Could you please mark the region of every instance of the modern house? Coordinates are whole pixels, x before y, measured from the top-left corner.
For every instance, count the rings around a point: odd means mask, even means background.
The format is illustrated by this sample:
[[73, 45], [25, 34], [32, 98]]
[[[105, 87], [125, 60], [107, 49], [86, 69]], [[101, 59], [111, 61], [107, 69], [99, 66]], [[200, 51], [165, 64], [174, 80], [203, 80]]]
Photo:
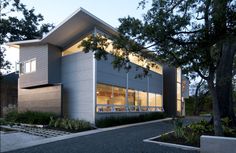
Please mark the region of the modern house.
[[[9, 43], [9, 46], [14, 46], [20, 48], [20, 66], [18, 86], [18, 111], [30, 110], [50, 112], [54, 112], [70, 118], [83, 119], [94, 123], [96, 119], [111, 116], [127, 116], [153, 112], [173, 111], [175, 115], [180, 111], [179, 115], [183, 115], [183, 105], [181, 93], [181, 69], [171, 68], [174, 72], [168, 73], [168, 67], [164, 68], [162, 64], [158, 63], [152, 63], [156, 66], [150, 68], [149, 75], [143, 78], [134, 79], [136, 75], [141, 73], [146, 62], [152, 62], [147, 59], [141, 62], [135, 55], [129, 57], [131, 68], [128, 73], [124, 70], [113, 69], [112, 63], [114, 56], [110, 54], [107, 60], [96, 60], [93, 52], [84, 53], [81, 47], [78, 47], [82, 40], [86, 39], [90, 35], [102, 34], [107, 36], [116, 35], [118, 32], [111, 26], [82, 8], [80, 8], [68, 18], [41, 39], [22, 41]], [[166, 99], [170, 92], [174, 92], [172, 98], [165, 104]], [[164, 92], [166, 91], [168, 93], [166, 98]], [[163, 81], [170, 79], [173, 81]], [[165, 88], [167, 84], [169, 88]]]

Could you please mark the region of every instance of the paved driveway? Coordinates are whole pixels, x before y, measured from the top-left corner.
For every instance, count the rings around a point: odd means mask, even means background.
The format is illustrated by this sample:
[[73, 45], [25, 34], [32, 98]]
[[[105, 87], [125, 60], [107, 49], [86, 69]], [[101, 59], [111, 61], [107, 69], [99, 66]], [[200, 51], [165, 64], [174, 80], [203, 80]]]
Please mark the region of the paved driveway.
[[[11, 152], [20, 153], [198, 153], [198, 151], [188, 151], [169, 147], [161, 146], [157, 144], [147, 143], [142, 140], [145, 139], [165, 133], [165, 132], [173, 130], [172, 126], [171, 121], [163, 121], [163, 122], [144, 124], [146, 125], [141, 125], [130, 127], [109, 131], [94, 134], [85, 136], [78, 137], [51, 143], [23, 149], [17, 150]], [[190, 121], [188, 119], [184, 121]]]

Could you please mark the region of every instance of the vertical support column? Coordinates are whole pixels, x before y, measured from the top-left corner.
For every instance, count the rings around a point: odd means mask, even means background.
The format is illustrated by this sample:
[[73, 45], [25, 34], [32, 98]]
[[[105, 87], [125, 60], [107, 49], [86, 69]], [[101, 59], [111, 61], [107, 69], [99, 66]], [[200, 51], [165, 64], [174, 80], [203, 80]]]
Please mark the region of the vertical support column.
[[125, 96], [126, 102], [126, 110], [128, 113], [129, 109], [129, 105], [128, 98], [128, 94], [129, 80], [129, 74], [127, 73], [129, 73], [128, 69], [129, 65], [128, 61], [126, 64], [127, 71], [126, 69], [126, 95], [125, 93], [126, 98]]
[[[96, 72], [97, 74], [97, 65], [94, 53], [93, 54], [93, 64], [92, 62], [93, 66], [93, 92], [92, 90], [93, 94], [93, 122], [91, 123], [95, 124], [95, 120], [96, 106], [97, 102], [96, 101], [97, 97], [96, 99], [96, 91], [97, 77]], [[95, 26], [93, 33], [93, 34], [95, 38], [97, 34], [97, 30]]]

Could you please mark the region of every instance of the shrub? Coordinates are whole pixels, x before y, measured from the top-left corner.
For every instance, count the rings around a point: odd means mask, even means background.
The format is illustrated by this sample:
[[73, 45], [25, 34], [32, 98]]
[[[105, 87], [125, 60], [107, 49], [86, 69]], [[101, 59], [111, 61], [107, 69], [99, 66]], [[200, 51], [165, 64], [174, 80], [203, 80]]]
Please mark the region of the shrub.
[[12, 122], [16, 122], [18, 116], [18, 112], [16, 111], [11, 111], [7, 113], [5, 117], [6, 121]]
[[13, 104], [10, 104], [8, 105], [4, 107], [3, 106], [2, 113], [5, 118], [5, 115], [9, 113], [9, 112], [16, 111], [17, 111], [17, 106]]
[[154, 112], [156, 113], [142, 114], [144, 115], [134, 116], [130, 116], [114, 117], [107, 117], [102, 119], [96, 120], [96, 126], [101, 128], [114, 126], [128, 124], [141, 122], [153, 120], [157, 119], [161, 119], [165, 117], [165, 114], [161, 112]]
[[7, 123], [4, 119], [0, 118], [0, 125], [6, 125]]
[[72, 131], [74, 131], [78, 132], [92, 129], [92, 128], [89, 122], [82, 120], [67, 119], [63, 118], [59, 118], [55, 119], [52, 117], [50, 119], [49, 126], [53, 128], [57, 128], [66, 130], [74, 132]]
[[183, 123], [180, 119], [176, 119], [175, 121], [174, 119], [174, 134], [176, 138], [183, 138], [184, 136], [184, 130]]
[[213, 125], [204, 120], [199, 121], [201, 122], [191, 124], [188, 126], [191, 130], [193, 133], [200, 135], [205, 134], [212, 133], [214, 132]]
[[11, 111], [13, 112], [9, 112], [6, 116], [6, 121], [19, 123], [36, 124], [41, 124], [46, 125], [50, 122], [50, 118], [51, 116], [55, 117], [56, 115], [52, 113], [44, 112], [35, 112], [31, 111], [21, 112], [18, 113], [17, 111]]
[[227, 117], [222, 119], [221, 118], [222, 123], [222, 127], [224, 132], [224, 135], [227, 136], [236, 137], [236, 128], [232, 126], [232, 120], [231, 120]]

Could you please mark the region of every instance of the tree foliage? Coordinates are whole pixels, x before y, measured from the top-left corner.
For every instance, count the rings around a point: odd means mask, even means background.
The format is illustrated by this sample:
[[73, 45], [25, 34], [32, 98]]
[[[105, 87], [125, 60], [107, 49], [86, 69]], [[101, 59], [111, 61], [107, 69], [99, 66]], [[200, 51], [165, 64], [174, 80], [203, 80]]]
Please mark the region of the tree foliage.
[[[125, 50], [126, 54], [133, 53], [146, 57], [155, 61], [160, 61], [171, 64], [169, 65], [181, 66], [184, 72], [190, 74], [194, 77], [199, 76], [207, 81], [208, 87], [213, 99], [213, 106], [215, 131], [217, 135], [222, 135], [222, 131], [219, 113], [220, 115], [219, 101], [223, 104], [231, 103], [224, 101], [228, 95], [219, 96], [219, 90], [216, 89], [216, 84], [220, 86], [219, 80], [224, 80], [222, 74], [225, 73], [231, 82], [224, 85], [224, 89], [230, 90], [232, 85], [232, 79], [233, 61], [236, 51], [236, 36], [236, 0], [175, 0], [153, 0], [151, 8], [144, 14], [142, 19], [138, 19], [130, 16], [119, 19], [121, 23], [118, 29], [119, 36], [113, 36], [113, 46], [117, 49]], [[143, 0], [139, 3], [141, 7], [145, 7], [147, 0]], [[223, 65], [228, 65], [227, 70]], [[101, 48], [98, 44], [95, 48]], [[216, 73], [218, 78], [216, 80]], [[235, 118], [233, 113], [233, 118]]]
[[16, 41], [32, 39], [38, 39], [40, 38], [52, 28], [53, 28], [53, 24], [43, 24], [42, 22], [44, 19], [42, 15], [40, 14], [35, 13], [35, 9], [33, 8], [29, 9], [19, 0], [0, 0], [0, 43], [1, 47], [0, 49], [1, 53], [0, 54], [1, 60], [0, 58], [1, 64], [1, 70], [5, 69], [9, 69], [9, 65], [10, 63], [8, 61], [4, 60], [5, 54], [4, 56], [5, 49], [3, 45], [5, 43], [12, 41]]

